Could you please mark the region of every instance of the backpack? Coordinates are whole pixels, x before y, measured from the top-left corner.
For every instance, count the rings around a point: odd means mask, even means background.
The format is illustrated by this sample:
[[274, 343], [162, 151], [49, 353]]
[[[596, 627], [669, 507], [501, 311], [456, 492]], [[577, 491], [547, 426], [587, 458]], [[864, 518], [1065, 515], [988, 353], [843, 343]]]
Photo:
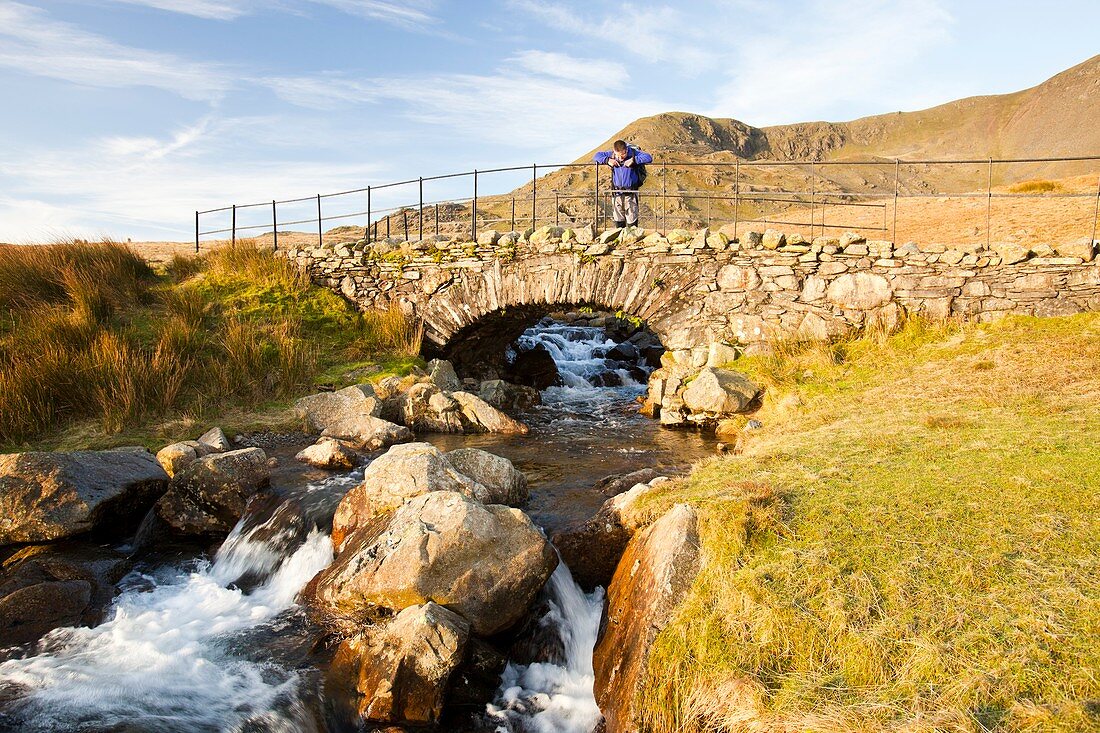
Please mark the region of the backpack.
[[[636, 164], [631, 167], [635, 170], [638, 182], [636, 187], [641, 188], [644, 184], [647, 178], [648, 173], [645, 164]], [[641, 150], [634, 146], [630, 146], [630, 149], [636, 152]]]

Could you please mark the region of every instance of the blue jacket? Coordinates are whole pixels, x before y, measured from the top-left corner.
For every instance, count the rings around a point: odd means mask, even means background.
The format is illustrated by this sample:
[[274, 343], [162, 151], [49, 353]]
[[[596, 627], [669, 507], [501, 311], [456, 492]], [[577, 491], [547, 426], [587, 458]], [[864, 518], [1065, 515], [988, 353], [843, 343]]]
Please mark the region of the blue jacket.
[[[612, 168], [612, 184], [614, 189], [637, 189], [640, 184], [635, 166], [651, 163], [653, 159], [651, 155], [632, 145], [628, 145], [627, 158], [633, 158], [634, 162], [629, 168], [621, 165]], [[594, 156], [594, 161], [603, 166], [613, 156], [613, 151], [599, 151]]]

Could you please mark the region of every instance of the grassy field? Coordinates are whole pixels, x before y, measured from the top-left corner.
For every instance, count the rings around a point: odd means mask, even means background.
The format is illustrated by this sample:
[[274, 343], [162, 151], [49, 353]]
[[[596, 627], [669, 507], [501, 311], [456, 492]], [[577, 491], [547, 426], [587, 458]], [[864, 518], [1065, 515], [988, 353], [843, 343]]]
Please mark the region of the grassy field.
[[1100, 726], [1100, 314], [1053, 319], [1013, 318], [982, 326], [907, 324], [902, 331], [828, 346], [779, 348], [777, 356], [736, 362], [768, 390], [761, 421], [742, 455], [714, 459], [664, 491], [654, 509], [687, 500], [700, 509], [705, 565], [676, 619], [659, 637], [644, 707], [650, 728], [663, 731], [1087, 731]]
[[156, 271], [127, 246], [110, 242], [68, 242], [50, 245], [0, 247], [0, 443], [0, 450], [13, 451], [31, 447], [69, 449], [139, 443], [155, 447], [218, 423], [229, 430], [288, 426], [287, 404], [319, 383], [341, 382], [349, 375], [407, 370], [416, 360], [420, 336], [400, 313], [360, 314], [332, 292], [311, 285], [291, 264], [247, 243], [218, 249], [199, 258], [176, 256]]

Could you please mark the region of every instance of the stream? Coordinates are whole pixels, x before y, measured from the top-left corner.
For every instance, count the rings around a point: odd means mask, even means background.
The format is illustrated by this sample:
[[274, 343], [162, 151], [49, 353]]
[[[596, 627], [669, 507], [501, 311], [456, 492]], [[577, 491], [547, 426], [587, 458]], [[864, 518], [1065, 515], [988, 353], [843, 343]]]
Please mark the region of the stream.
[[[197, 731], [325, 731], [321, 683], [323, 660], [313, 647], [316, 633], [294, 601], [302, 586], [333, 560], [329, 535], [313, 526], [326, 526], [339, 499], [362, 478], [363, 468], [344, 474], [288, 470], [273, 480], [273, 491], [305, 519], [306, 532], [287, 532], [277, 511], [269, 524], [238, 524], [213, 556], [181, 557], [138, 565], [123, 581], [106, 621], [97, 627], [56, 629], [31, 650], [8, 651], [0, 665], [0, 731], [50, 731], [191, 733]], [[635, 365], [610, 363], [603, 357], [615, 344], [602, 329], [543, 321], [523, 334], [519, 346], [545, 345], [556, 362], [564, 384], [543, 390], [541, 405], [516, 415], [532, 428], [528, 436], [436, 435], [423, 436], [442, 450], [475, 446], [508, 458], [529, 477], [531, 500], [525, 510], [548, 533], [593, 515], [606, 498], [592, 487], [600, 478], [650, 467], [667, 474], [678, 473], [714, 449], [697, 434], [665, 430], [638, 414], [635, 399], [646, 389]], [[592, 693], [592, 656], [603, 604], [603, 589], [585, 595], [561, 563], [547, 584], [547, 613], [539, 623], [557, 630], [565, 653], [560, 663], [508, 664], [486, 714], [487, 730], [547, 733], [589, 732], [600, 718]], [[293, 464], [293, 450], [278, 459]]]

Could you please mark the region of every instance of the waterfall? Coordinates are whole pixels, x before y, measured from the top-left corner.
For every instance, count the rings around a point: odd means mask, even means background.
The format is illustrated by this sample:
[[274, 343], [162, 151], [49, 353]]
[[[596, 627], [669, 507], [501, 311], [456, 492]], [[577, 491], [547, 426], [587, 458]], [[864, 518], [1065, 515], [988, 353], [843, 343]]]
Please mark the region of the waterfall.
[[[21, 731], [100, 730], [120, 725], [128, 729], [179, 733], [208, 730], [232, 730], [256, 724], [267, 730], [301, 730], [303, 711], [296, 694], [298, 675], [275, 664], [251, 661], [233, 637], [275, 622], [278, 615], [292, 607], [299, 589], [332, 561], [333, 549], [328, 534], [313, 528], [302, 541], [279, 555], [280, 533], [269, 533], [268, 539], [258, 540], [241, 531], [242, 518], [213, 561], [193, 562], [189, 568], [169, 568], [127, 576], [108, 620], [94, 628], [66, 628], [53, 630], [39, 644], [34, 655], [0, 663], [0, 692], [13, 698], [0, 722]], [[231, 583], [246, 572], [261, 579], [247, 594]]]
[[592, 655], [598, 633], [604, 599], [603, 589], [598, 588], [591, 594], [585, 594], [573, 579], [566, 564], [560, 563], [548, 582], [550, 609], [539, 623], [554, 627], [561, 639], [564, 650], [564, 663], [538, 662], [523, 666], [509, 662], [504, 671], [497, 698], [487, 709], [490, 719], [499, 724], [497, 731], [523, 733], [587, 733], [599, 722], [600, 712], [593, 694], [594, 677]]

